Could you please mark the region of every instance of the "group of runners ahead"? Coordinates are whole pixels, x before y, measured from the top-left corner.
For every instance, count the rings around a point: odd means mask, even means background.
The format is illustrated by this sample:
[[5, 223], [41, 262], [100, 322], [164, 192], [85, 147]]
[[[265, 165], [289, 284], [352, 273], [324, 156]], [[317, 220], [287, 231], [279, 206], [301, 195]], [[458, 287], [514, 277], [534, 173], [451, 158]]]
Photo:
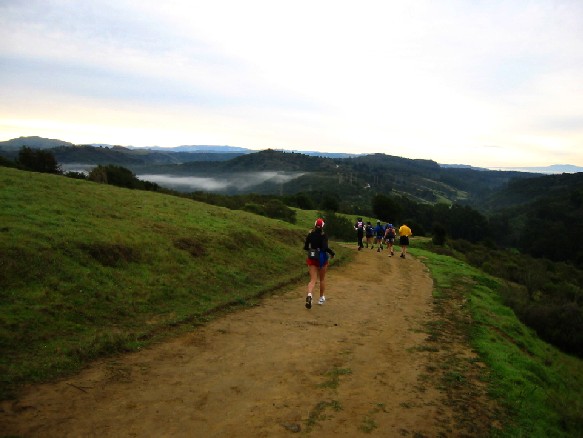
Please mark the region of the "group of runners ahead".
[[[324, 231], [325, 221], [319, 217], [315, 222], [314, 227], [307, 236], [304, 243], [304, 250], [308, 252], [307, 263], [310, 276], [305, 304], [306, 309], [311, 309], [315, 284], [319, 279], [319, 297], [318, 304], [323, 305], [326, 301], [325, 292], [326, 284], [325, 280], [329, 259], [335, 257], [335, 252], [328, 245], [328, 239]], [[366, 223], [359, 217], [353, 227], [357, 233], [358, 251], [364, 248], [363, 240], [366, 235], [366, 245], [372, 249], [377, 245], [377, 252], [383, 251], [386, 244], [390, 256], [394, 255], [393, 247], [397, 234], [394, 225], [388, 222], [383, 226], [379, 220], [373, 229], [370, 221]], [[412, 231], [405, 223], [399, 227], [399, 244], [401, 248], [401, 258], [406, 258], [407, 249]]]
[[[357, 243], [359, 252], [365, 247], [373, 249], [377, 246], [377, 252], [383, 251], [386, 244], [390, 256], [394, 255], [394, 245], [397, 234], [396, 230], [392, 223], [387, 223], [383, 226], [380, 220], [377, 221], [376, 226], [373, 227], [370, 221], [365, 222], [359, 217], [353, 227], [357, 233]], [[401, 247], [401, 258], [406, 258], [407, 248], [409, 244], [409, 238], [412, 234], [411, 229], [404, 223], [399, 229], [399, 244]]]

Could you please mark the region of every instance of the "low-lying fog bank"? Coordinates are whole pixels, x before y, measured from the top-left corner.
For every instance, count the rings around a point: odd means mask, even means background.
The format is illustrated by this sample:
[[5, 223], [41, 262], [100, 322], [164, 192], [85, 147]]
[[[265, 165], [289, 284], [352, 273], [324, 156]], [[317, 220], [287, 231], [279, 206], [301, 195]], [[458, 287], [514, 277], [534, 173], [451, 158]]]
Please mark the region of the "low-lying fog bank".
[[157, 174], [148, 174], [136, 175], [140, 180], [153, 182], [163, 187], [182, 192], [202, 191], [219, 192], [246, 191], [255, 186], [268, 182], [275, 184], [282, 184], [304, 175], [304, 173], [300, 172], [264, 171], [265, 172], [251, 172], [228, 174], [215, 177], [180, 176]]

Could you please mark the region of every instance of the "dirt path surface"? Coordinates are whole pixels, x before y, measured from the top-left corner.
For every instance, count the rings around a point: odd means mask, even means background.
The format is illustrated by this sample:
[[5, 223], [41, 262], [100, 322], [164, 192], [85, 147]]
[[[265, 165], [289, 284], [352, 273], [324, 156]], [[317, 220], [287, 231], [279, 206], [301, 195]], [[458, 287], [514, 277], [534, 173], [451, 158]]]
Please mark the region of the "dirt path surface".
[[425, 325], [432, 317], [432, 280], [423, 264], [412, 257], [405, 259], [365, 249], [351, 263], [329, 269], [326, 305], [315, 304], [310, 311], [304, 307], [305, 285], [266, 299], [257, 306], [222, 317], [178, 339], [135, 353], [99, 362], [73, 377], [54, 383], [31, 387], [16, 402], [4, 402], [0, 411], [0, 430], [7, 435], [47, 437], [279, 437], [307, 435], [321, 437], [400, 437], [469, 436], [455, 431], [455, 406], [447, 402], [447, 394], [426, 372], [432, 356], [421, 348], [428, 337]]

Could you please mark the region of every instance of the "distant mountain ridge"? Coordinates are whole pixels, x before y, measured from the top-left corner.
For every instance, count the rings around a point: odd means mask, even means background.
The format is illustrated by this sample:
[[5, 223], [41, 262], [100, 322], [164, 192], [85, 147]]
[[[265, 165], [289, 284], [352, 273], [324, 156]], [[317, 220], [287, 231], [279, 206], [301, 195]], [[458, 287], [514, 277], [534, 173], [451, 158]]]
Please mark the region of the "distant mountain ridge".
[[[322, 154], [268, 149], [259, 151], [229, 146], [192, 145], [173, 148], [145, 148], [99, 145], [75, 145], [59, 140], [36, 137], [22, 137], [0, 143], [0, 154], [11, 160], [17, 158], [19, 149], [24, 146], [51, 150], [64, 171], [88, 171], [93, 166], [110, 164], [126, 167], [137, 175], [167, 181], [180, 182], [180, 190], [186, 192], [213, 190], [226, 194], [253, 193], [266, 194], [293, 194], [303, 192], [330, 193], [349, 204], [348, 209], [357, 209], [359, 204], [368, 204], [373, 196], [378, 193], [405, 196], [420, 203], [463, 203], [482, 209], [492, 205], [486, 201], [495, 193], [505, 188], [511, 180], [542, 177], [541, 173], [511, 170], [492, 170], [463, 165], [443, 165], [431, 160], [411, 159], [383, 154], [358, 155], [342, 154]], [[563, 169], [564, 165], [548, 166], [556, 170]], [[577, 166], [568, 166], [573, 171]], [[256, 177], [259, 172], [264, 178]]]
[[[325, 199], [337, 202], [338, 211], [370, 216], [372, 203], [382, 194], [394, 202], [396, 211], [407, 209], [407, 221], [417, 221], [429, 227], [447, 217], [446, 211], [459, 211], [472, 216], [472, 208], [489, 217], [492, 222], [483, 226], [495, 226], [500, 234], [496, 239], [508, 247], [529, 248], [529, 253], [539, 255], [552, 254], [552, 260], [572, 260], [583, 267], [583, 252], [575, 243], [583, 241], [583, 172], [547, 175], [520, 171], [477, 169], [470, 166], [443, 166], [432, 160], [411, 159], [383, 154], [361, 155], [348, 158], [332, 158], [270, 149], [254, 152], [170, 152], [162, 150], [132, 149], [119, 146], [107, 147], [66, 145], [57, 140], [35, 139], [41, 142], [41, 147], [57, 144], [51, 151], [64, 171], [88, 172], [97, 164], [121, 166], [131, 170], [140, 180], [155, 183], [164, 188], [203, 197], [218, 194], [216, 198], [231, 199], [222, 195], [242, 195], [246, 194], [276, 196], [281, 200], [308, 199], [315, 205], [322, 205]], [[13, 142], [8, 154], [18, 155]], [[560, 245], [552, 244], [560, 239]]]
[[[256, 153], [260, 150], [226, 145], [184, 145], [173, 147], [152, 146], [148, 147], [124, 146], [104, 144], [96, 144], [78, 145], [62, 140], [45, 138], [37, 136], [23, 136], [5, 141], [0, 141], [0, 152], [12, 152], [12, 156], [23, 146], [41, 149], [50, 149], [60, 147], [87, 146], [112, 149], [142, 151], [155, 151], [163, 153], [219, 154], [215, 158], [220, 161], [239, 155]], [[460, 164], [453, 164], [439, 163], [442, 168], [460, 168], [478, 170], [489, 170], [512, 171], [548, 174], [583, 172], [583, 167], [567, 164], [555, 164], [547, 166], [529, 167], [493, 167], [489, 168]], [[333, 158], [352, 158], [368, 154], [356, 154], [328, 152], [273, 149], [278, 151], [298, 153], [310, 156]], [[196, 161], [213, 161], [213, 156], [207, 156], [203, 159], [203, 155], [199, 155]], [[181, 159], [171, 159], [162, 161], [177, 162], [185, 162]], [[220, 154], [237, 154], [224, 157], [219, 157]], [[184, 155], [184, 159], [189, 157]]]
[[[185, 153], [208, 154], [248, 154], [258, 152], [258, 150], [240, 147], [225, 145], [182, 145], [174, 147], [150, 146], [146, 147], [126, 146], [91, 143], [93, 144], [77, 145], [61, 140], [44, 138], [36, 136], [29, 136], [27, 137], [21, 137], [5, 141], [0, 141], [0, 151], [18, 151], [21, 147], [26, 146], [35, 149], [50, 149], [62, 146], [87, 146], [99, 148], [119, 148], [140, 151], [157, 151], [167, 153]], [[347, 158], [361, 155], [358, 154], [312, 151], [305, 151], [277, 149], [281, 151], [301, 153], [305, 155], [326, 157], [333, 158]], [[203, 161], [211, 161], [209, 159]]]
[[28, 137], [22, 137], [16, 138], [9, 140], [0, 142], [0, 150], [19, 150], [21, 147], [26, 146], [35, 149], [49, 149], [62, 146], [75, 146], [75, 144], [64, 141], [56, 139], [52, 139], [44, 138], [36, 136], [30, 136]]
[[583, 172], [583, 167], [576, 166], [568, 164], [554, 164], [554, 165], [534, 167], [502, 167], [492, 168], [492, 170], [511, 171], [519, 171], [541, 173], [546, 174], [569, 173], [576, 173]]
[[445, 168], [460, 168], [478, 170], [488, 170], [511, 171], [538, 173], [546, 174], [569, 173], [576, 173], [583, 172], [583, 167], [581, 167], [569, 164], [556, 164], [547, 166], [529, 167], [490, 167], [492, 168], [475, 167], [470, 165], [458, 164], [439, 164]]
[[[149, 150], [169, 152], [195, 152], [200, 153], [204, 152], [209, 153], [229, 153], [227, 152], [236, 153], [252, 153], [257, 151], [247, 148], [230, 146], [204, 145], [180, 145], [182, 146], [170, 147], [163, 147], [159, 146], [143, 147], [128, 146], [128, 149], [139, 150]], [[107, 145], [99, 145], [103, 147]]]
[[[163, 175], [183, 184], [182, 191], [207, 191], [210, 186], [222, 186], [217, 191], [228, 194], [246, 193], [273, 194], [294, 194], [304, 192], [315, 192], [331, 194], [346, 203], [346, 211], [357, 210], [360, 204], [368, 205], [373, 196], [379, 193], [387, 195], [401, 195], [421, 203], [448, 203], [461, 202], [477, 206], [493, 191], [498, 190], [514, 178], [525, 178], [542, 176], [520, 172], [480, 171], [469, 169], [442, 168], [439, 164], [431, 160], [416, 160], [382, 154], [365, 155], [348, 158], [333, 158], [310, 156], [301, 153], [283, 152], [269, 149], [250, 154], [244, 154], [225, 161], [192, 161], [174, 165], [144, 166], [134, 169], [138, 176], [143, 175], [145, 179]], [[270, 173], [274, 176], [254, 185], [224, 183], [237, 178], [252, 180], [258, 173], [266, 176]]]

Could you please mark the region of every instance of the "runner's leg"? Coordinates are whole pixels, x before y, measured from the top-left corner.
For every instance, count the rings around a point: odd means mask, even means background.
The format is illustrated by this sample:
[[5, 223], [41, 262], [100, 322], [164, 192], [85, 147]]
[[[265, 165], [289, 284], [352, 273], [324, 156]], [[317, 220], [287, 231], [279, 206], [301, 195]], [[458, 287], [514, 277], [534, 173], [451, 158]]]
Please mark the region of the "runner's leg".
[[310, 282], [308, 284], [308, 294], [312, 294], [314, 288], [317, 280], [318, 278], [318, 272], [319, 270], [317, 266], [313, 265], [309, 265]]
[[326, 282], [325, 279], [327, 270], [327, 266], [323, 266], [325, 267], [320, 268], [319, 272], [320, 288], [320, 297], [326, 296], [325, 295]]

